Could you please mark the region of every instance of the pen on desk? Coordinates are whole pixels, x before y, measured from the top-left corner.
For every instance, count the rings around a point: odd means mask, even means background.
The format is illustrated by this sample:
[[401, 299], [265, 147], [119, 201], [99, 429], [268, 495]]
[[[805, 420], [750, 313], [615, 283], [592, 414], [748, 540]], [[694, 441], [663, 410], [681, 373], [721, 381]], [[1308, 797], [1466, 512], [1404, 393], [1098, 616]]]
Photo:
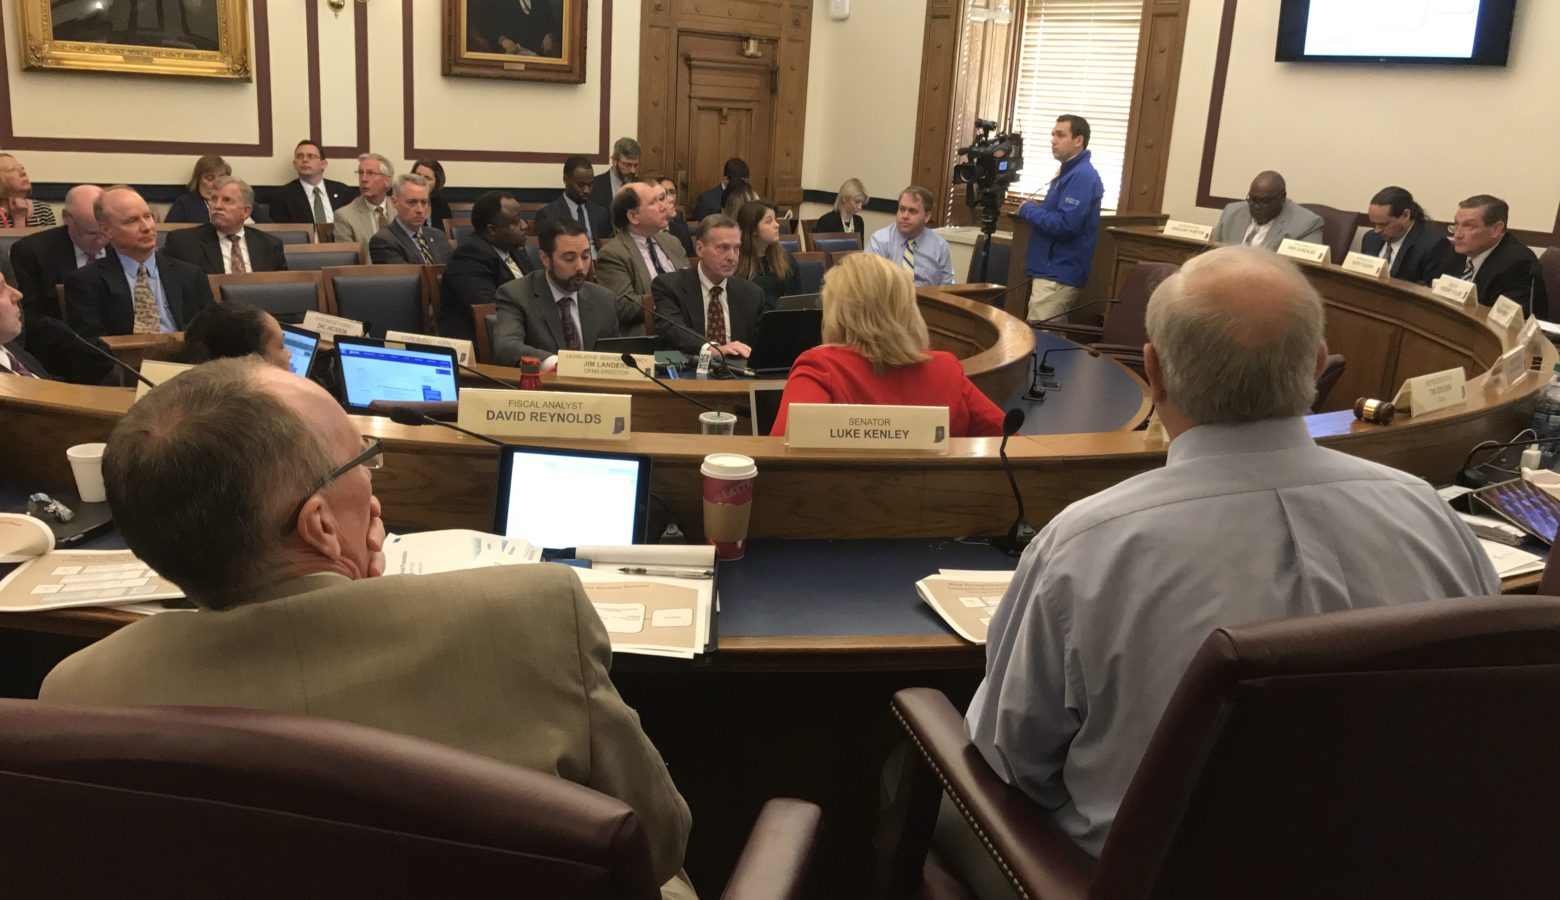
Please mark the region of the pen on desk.
[[663, 577], [695, 579], [705, 579], [712, 578], [714, 574], [714, 569], [685, 569], [642, 567], [619, 567], [618, 571], [624, 574]]

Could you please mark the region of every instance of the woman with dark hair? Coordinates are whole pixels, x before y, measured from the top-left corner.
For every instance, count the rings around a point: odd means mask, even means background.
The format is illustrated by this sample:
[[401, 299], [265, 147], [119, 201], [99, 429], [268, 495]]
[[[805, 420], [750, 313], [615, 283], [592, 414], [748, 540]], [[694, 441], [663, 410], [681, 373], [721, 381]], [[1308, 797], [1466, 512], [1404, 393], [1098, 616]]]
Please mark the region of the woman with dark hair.
[[741, 249], [736, 275], [753, 281], [763, 290], [765, 311], [775, 309], [779, 298], [802, 293], [799, 268], [792, 254], [780, 243], [780, 230], [774, 205], [762, 201], [748, 202], [739, 209], [736, 217], [741, 237]]
[[215, 191], [214, 182], [219, 177], [233, 174], [231, 168], [220, 155], [210, 154], [201, 157], [196, 161], [186, 192], [175, 199], [164, 219], [168, 223], [183, 223], [206, 224], [210, 221], [208, 204]]
[[446, 185], [446, 173], [441, 163], [433, 159], [419, 159], [414, 163], [412, 171], [428, 180], [432, 186], [429, 196], [430, 202], [430, 217], [427, 224], [434, 229], [442, 230], [445, 220], [454, 218], [451, 208], [444, 195], [444, 189]]
[[182, 350], [175, 356], [174, 361], [191, 364], [198, 364], [212, 359], [258, 355], [269, 364], [285, 369], [290, 368], [290, 352], [285, 345], [283, 332], [277, 320], [269, 313], [251, 305], [239, 302], [223, 302], [209, 305], [190, 321], [185, 330]]

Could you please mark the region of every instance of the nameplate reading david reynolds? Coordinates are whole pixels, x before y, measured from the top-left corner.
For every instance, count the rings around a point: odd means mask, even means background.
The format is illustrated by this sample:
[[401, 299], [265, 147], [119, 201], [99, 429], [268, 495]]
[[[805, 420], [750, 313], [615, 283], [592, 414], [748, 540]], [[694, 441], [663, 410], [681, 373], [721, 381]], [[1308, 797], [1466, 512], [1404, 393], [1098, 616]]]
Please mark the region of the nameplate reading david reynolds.
[[947, 452], [949, 415], [946, 407], [811, 404], [790, 404], [788, 412], [786, 441], [790, 447], [810, 449], [863, 449]]
[[627, 441], [631, 434], [631, 397], [623, 395], [544, 391], [510, 391], [494, 389], [462, 389], [458, 406], [458, 423], [461, 427], [492, 436], [547, 437], [617, 441]]

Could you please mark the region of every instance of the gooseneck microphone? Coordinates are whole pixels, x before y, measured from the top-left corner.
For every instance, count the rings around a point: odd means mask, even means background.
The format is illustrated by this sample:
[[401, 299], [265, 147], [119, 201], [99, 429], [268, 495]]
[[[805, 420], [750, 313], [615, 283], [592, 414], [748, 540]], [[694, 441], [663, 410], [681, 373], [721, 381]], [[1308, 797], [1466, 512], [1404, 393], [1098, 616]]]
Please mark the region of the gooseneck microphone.
[[639, 369], [631, 353], [625, 352], [620, 357], [623, 364], [629, 368], [639, 373], [671, 394], [711, 412], [720, 412], [717, 408], [680, 391], [674, 388], [648, 371]]
[[90, 341], [63, 322], [52, 317], [39, 316], [33, 325], [33, 331], [38, 331], [41, 325], [44, 332], [63, 335], [73, 342], [87, 349], [110, 362], [111, 364], [149, 387], [156, 387], [157, 385], [134, 368], [105, 349], [95, 341]]
[[463, 371], [469, 373], [498, 386], [498, 387], [509, 390], [516, 390], [520, 389], [514, 384], [510, 384], [467, 365], [457, 362], [456, 366]]
[[1015, 408], [1007, 411], [1004, 419], [1002, 439], [999, 448], [999, 456], [1008, 478], [1018, 511], [1017, 516], [1006, 535], [993, 540], [993, 546], [1011, 556], [1020, 555], [1037, 534], [1036, 529], [1027, 522], [1021, 493], [1017, 484], [1015, 475], [1005, 451], [1009, 438], [1023, 426], [1026, 416], [1023, 409]]
[[[1061, 353], [1081, 351], [1086, 353], [1095, 358], [1101, 357], [1101, 353], [1097, 348], [1079, 345], [1069, 347], [1051, 348], [1041, 355], [1037, 361], [1034, 374], [1030, 388], [1024, 395], [1024, 399], [1038, 403], [1044, 403], [1048, 390], [1047, 386], [1039, 381], [1040, 377], [1044, 375], [1054, 374], [1055, 369], [1045, 363], [1045, 358], [1054, 352]], [[1050, 382], [1049, 390], [1060, 390], [1060, 383]]]
[[729, 362], [716, 345], [705, 335], [676, 320], [669, 317], [657, 310], [653, 303], [647, 304], [642, 304], [644, 309], [650, 312], [658, 321], [666, 323], [684, 334], [692, 337], [699, 341], [701, 346], [709, 345], [713, 355], [720, 366], [729, 372], [751, 378], [757, 375], [752, 370]]
[[453, 423], [443, 421], [407, 407], [392, 407], [389, 412], [391, 420], [398, 424], [412, 426], [437, 425], [500, 448], [508, 446], [499, 440], [462, 427]]

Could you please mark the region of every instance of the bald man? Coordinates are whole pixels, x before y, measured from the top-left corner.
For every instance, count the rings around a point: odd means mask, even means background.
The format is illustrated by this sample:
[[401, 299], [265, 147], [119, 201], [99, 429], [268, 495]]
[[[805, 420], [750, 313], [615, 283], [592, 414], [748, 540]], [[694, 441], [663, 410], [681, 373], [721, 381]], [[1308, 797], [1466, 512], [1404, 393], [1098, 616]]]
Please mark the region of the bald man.
[[95, 185], [78, 185], [68, 192], [60, 215], [64, 224], [20, 238], [11, 246], [11, 262], [15, 272], [15, 286], [20, 292], [27, 349], [58, 377], [71, 377], [77, 348], [67, 339], [40, 326], [40, 319], [62, 319], [58, 290], [68, 274], [104, 255], [107, 240], [95, 219], [93, 207], [103, 190]]
[[1219, 243], [1248, 245], [1276, 250], [1285, 238], [1321, 244], [1323, 238], [1323, 221], [1320, 216], [1302, 207], [1287, 197], [1287, 187], [1283, 176], [1273, 171], [1263, 171], [1252, 180], [1246, 199], [1229, 204], [1224, 210], [1212, 234], [1212, 240]]
[[640, 182], [625, 185], [612, 199], [612, 215], [615, 235], [602, 246], [597, 258], [597, 282], [615, 294], [619, 329], [623, 335], [640, 335], [644, 333], [643, 298], [651, 293], [651, 282], [660, 275], [686, 268], [689, 262], [678, 241], [665, 231], [670, 211], [664, 203], [665, 189], [660, 185]]
[[1208, 634], [1218, 627], [1370, 606], [1499, 592], [1499, 580], [1476, 539], [1427, 482], [1389, 467], [1316, 446], [1305, 420], [1326, 355], [1323, 301], [1294, 265], [1265, 250], [1227, 246], [1193, 258], [1154, 292], [1147, 311], [1146, 375], [1170, 440], [1166, 464], [1065, 508], [1030, 545], [990, 626], [986, 674], [966, 717], [972, 741], [998, 774], [1054, 813], [1056, 824], [1097, 858], [1130, 780], [1183, 671]]

